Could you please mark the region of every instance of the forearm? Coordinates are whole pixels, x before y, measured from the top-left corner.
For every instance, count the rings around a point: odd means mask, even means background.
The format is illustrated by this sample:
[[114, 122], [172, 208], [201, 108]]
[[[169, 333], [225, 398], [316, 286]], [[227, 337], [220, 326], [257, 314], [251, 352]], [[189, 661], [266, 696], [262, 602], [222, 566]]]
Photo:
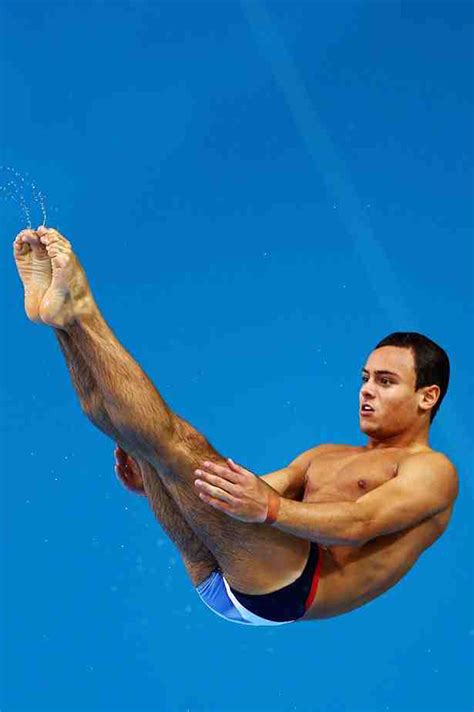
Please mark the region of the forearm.
[[319, 503], [297, 502], [281, 498], [277, 518], [272, 526], [281, 530], [324, 545], [357, 546], [363, 541], [366, 528], [366, 521], [362, 507], [354, 502]]
[[90, 307], [85, 314], [64, 329], [68, 336], [87, 364], [101, 394], [103, 405], [114, 428], [120, 435], [120, 445], [130, 453], [140, 454], [144, 457], [159, 455], [155, 450], [160, 440], [169, 439], [173, 431], [174, 416], [152, 383], [138, 364], [119, 342], [103, 318], [96, 304], [91, 300]]
[[260, 479], [264, 481], [283, 497], [287, 499], [301, 501], [304, 493], [305, 478], [304, 474], [298, 478], [294, 476], [288, 471], [288, 467], [283, 469], [260, 476]]

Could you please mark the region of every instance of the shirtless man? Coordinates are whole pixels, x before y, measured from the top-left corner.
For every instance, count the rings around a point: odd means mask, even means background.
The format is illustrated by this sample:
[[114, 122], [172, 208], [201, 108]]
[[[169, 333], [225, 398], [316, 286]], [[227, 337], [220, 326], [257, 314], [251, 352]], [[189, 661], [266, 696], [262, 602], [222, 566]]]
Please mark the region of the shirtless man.
[[369, 602], [399, 581], [447, 527], [458, 492], [457, 471], [447, 457], [428, 446], [429, 427], [449, 384], [449, 360], [442, 348], [417, 333], [394, 333], [375, 346], [364, 365], [360, 395], [360, 429], [369, 437], [366, 446], [322, 444], [305, 451], [282, 469], [260, 477], [219, 454], [202, 434], [170, 409], [143, 371], [115, 337], [97, 307], [84, 272], [68, 240], [57, 231], [43, 227], [19, 232], [14, 242], [14, 257], [25, 291], [25, 309], [30, 321], [51, 326], [59, 341], [84, 413], [93, 423], [116, 442], [117, 473], [129, 488], [145, 493], [156, 516], [178, 548], [192, 582], [204, 603], [218, 615], [240, 624], [273, 625], [337, 616]]

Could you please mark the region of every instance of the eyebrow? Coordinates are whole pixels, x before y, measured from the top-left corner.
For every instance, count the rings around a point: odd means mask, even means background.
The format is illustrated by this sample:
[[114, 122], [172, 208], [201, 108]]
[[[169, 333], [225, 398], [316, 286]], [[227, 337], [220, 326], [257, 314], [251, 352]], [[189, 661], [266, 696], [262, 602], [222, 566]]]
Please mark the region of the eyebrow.
[[[375, 373], [377, 375], [390, 375], [395, 377], [400, 378], [399, 374], [385, 370], [376, 370]], [[363, 367], [362, 372], [368, 373], [370, 372], [366, 369], [364, 368]]]

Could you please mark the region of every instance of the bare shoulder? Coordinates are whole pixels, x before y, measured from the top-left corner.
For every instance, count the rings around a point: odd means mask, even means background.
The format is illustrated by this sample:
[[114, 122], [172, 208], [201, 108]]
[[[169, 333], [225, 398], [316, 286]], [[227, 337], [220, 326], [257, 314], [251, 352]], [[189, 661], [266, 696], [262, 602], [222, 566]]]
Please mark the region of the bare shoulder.
[[426, 466], [434, 467], [438, 470], [442, 470], [453, 475], [457, 476], [457, 469], [451, 460], [442, 452], [429, 449], [423, 451], [408, 453], [403, 460], [404, 464]]
[[436, 479], [436, 483], [443, 485], [449, 490], [452, 497], [456, 498], [459, 488], [459, 479], [457, 469], [451, 460], [443, 452], [432, 450], [427, 450], [408, 454], [403, 460], [400, 467], [400, 474], [409, 473], [424, 473], [434, 475]]

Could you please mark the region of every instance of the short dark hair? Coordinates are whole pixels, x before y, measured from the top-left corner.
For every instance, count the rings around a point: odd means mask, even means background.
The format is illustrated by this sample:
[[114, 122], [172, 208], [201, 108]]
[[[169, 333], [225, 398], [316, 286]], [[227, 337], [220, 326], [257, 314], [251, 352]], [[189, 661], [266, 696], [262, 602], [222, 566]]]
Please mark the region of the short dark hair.
[[435, 384], [440, 387], [440, 395], [438, 400], [431, 410], [430, 417], [430, 423], [433, 421], [444, 397], [448, 388], [450, 373], [450, 362], [447, 354], [442, 348], [429, 338], [416, 332], [394, 332], [383, 339], [376, 345], [375, 349], [385, 346], [395, 346], [410, 349], [414, 356], [416, 379], [415, 390]]

